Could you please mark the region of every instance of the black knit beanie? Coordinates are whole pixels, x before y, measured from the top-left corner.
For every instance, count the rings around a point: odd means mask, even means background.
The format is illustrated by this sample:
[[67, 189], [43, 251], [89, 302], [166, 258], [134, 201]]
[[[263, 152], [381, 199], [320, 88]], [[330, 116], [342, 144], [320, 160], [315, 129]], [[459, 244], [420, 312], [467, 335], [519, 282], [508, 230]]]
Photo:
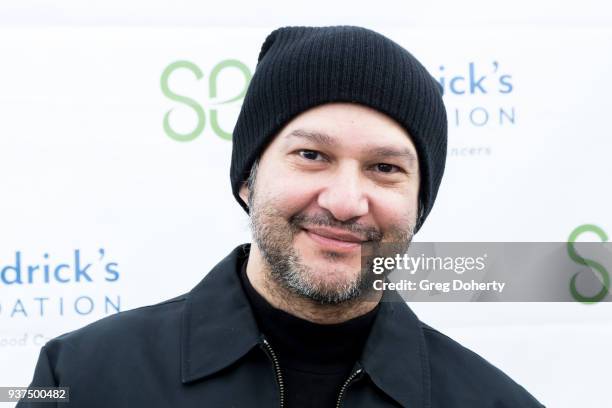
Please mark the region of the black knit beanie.
[[248, 178], [252, 165], [279, 131], [295, 116], [315, 106], [331, 102], [353, 102], [371, 107], [395, 119], [410, 135], [418, 153], [421, 181], [419, 199], [419, 211], [415, 231], [419, 230], [432, 207], [444, 172], [447, 148], [447, 119], [440, 86], [417, 59], [406, 50], [381, 34], [365, 28], [352, 26], [334, 26], [330, 27], [282, 27], [271, 32], [263, 43], [254, 75], [250, 83], [234, 130], [230, 177], [234, 196], [248, 214], [248, 207], [239, 196], [240, 187]]

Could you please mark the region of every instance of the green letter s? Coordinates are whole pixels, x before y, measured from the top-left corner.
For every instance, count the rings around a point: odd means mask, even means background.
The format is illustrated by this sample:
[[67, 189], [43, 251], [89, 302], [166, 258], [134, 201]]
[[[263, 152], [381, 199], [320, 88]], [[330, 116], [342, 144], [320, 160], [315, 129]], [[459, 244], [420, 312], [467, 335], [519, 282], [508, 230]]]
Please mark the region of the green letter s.
[[166, 134], [171, 138], [180, 142], [186, 142], [191, 141], [198, 137], [204, 129], [205, 123], [205, 113], [201, 106], [194, 100], [188, 97], [176, 94], [169, 89], [168, 82], [170, 76], [175, 69], [185, 68], [193, 72], [198, 80], [202, 78], [203, 74], [198, 66], [188, 61], [177, 61], [170, 64], [163, 72], [161, 76], [161, 89], [163, 94], [170, 99], [179, 103], [183, 103], [193, 109], [197, 116], [197, 127], [191, 132], [183, 134], [174, 131], [169, 124], [169, 116], [173, 109], [169, 110], [164, 116], [163, 127]]
[[578, 301], [588, 304], [598, 302], [607, 296], [610, 285], [610, 278], [606, 269], [600, 264], [592, 260], [581, 257], [576, 251], [573, 244], [576, 240], [578, 236], [585, 232], [593, 232], [597, 234], [603, 242], [609, 241], [607, 235], [602, 229], [595, 225], [590, 224], [586, 224], [580, 226], [573, 230], [568, 239], [567, 247], [570, 258], [576, 263], [590, 267], [593, 270], [600, 275], [602, 283], [602, 289], [595, 295], [591, 297], [584, 296], [577, 291], [576, 284], [576, 280], [578, 273], [574, 274], [571, 279], [570, 286], [571, 295]]

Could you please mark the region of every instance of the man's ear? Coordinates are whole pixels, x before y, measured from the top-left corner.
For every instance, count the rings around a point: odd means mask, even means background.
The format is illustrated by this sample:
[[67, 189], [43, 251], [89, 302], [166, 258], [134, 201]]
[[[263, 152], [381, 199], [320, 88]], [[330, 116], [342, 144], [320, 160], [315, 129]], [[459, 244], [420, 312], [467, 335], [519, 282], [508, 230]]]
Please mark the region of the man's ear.
[[248, 203], [248, 198], [249, 190], [246, 182], [244, 182], [240, 188], [239, 193], [239, 195], [244, 202], [248, 207], [249, 201]]

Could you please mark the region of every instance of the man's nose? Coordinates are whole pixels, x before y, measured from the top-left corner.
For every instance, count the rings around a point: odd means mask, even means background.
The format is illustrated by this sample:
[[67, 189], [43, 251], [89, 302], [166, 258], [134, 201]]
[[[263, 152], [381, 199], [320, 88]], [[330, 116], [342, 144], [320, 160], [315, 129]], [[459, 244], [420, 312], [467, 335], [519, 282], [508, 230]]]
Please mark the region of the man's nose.
[[337, 220], [344, 221], [367, 214], [369, 210], [369, 205], [365, 189], [364, 181], [356, 168], [346, 166], [336, 171], [329, 179], [326, 188], [318, 195], [318, 205], [330, 211]]

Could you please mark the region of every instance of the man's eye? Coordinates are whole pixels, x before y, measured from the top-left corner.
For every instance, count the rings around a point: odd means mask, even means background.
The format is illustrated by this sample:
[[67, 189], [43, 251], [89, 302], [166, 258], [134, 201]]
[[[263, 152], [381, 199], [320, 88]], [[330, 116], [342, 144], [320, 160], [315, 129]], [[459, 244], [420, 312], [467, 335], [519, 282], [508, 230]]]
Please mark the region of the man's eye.
[[375, 165], [376, 170], [377, 170], [384, 173], [393, 173], [401, 170], [399, 167], [391, 164], [383, 163], [379, 163]]
[[298, 152], [300, 156], [306, 159], [316, 161], [318, 157], [321, 157], [321, 154], [319, 152], [311, 150], [301, 150]]

